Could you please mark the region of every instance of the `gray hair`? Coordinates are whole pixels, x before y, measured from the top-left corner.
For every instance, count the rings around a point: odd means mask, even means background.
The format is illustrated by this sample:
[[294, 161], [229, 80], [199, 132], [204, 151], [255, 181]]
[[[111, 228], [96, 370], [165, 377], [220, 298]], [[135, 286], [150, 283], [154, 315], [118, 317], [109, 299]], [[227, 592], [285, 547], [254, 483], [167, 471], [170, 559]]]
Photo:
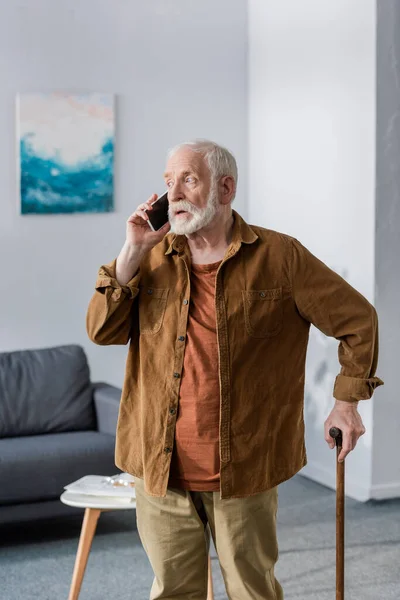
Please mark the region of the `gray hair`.
[[224, 176], [231, 176], [234, 180], [235, 184], [235, 188], [232, 201], [236, 194], [238, 175], [237, 163], [230, 151], [214, 142], [206, 139], [197, 139], [192, 141], [182, 143], [172, 148], [168, 151], [167, 158], [169, 159], [178, 151], [183, 148], [189, 148], [195, 152], [199, 153], [203, 156], [207, 163], [211, 173], [212, 180], [217, 181]]

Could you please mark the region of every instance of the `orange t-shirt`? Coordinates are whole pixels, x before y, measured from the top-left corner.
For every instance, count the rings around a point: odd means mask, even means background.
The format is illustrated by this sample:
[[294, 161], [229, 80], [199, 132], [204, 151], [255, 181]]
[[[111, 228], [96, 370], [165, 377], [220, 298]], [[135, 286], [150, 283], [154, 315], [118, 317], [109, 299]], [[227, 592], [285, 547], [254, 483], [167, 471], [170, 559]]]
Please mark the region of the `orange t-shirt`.
[[192, 491], [218, 491], [220, 487], [219, 427], [220, 409], [219, 361], [216, 328], [215, 299], [215, 278], [220, 261], [206, 265], [193, 264], [191, 275], [191, 293], [186, 342], [174, 446], [171, 463], [169, 486]]

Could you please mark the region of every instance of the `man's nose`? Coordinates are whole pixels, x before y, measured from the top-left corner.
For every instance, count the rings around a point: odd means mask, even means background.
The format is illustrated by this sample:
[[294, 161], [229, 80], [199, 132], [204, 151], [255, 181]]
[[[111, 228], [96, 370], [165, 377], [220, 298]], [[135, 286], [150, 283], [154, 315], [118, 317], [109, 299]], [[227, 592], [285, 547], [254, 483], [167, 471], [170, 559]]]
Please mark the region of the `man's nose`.
[[181, 200], [184, 199], [184, 194], [182, 188], [178, 182], [177, 182], [172, 185], [171, 186], [168, 191], [168, 198], [169, 202], [176, 202]]

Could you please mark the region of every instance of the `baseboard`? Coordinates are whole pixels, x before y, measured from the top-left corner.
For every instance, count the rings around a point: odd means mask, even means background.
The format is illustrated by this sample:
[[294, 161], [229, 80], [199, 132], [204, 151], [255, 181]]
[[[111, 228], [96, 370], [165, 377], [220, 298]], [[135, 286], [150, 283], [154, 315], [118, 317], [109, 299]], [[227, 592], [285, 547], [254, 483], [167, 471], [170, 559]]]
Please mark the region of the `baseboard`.
[[[331, 489], [336, 490], [336, 474], [335, 469], [329, 469], [324, 467], [319, 464], [312, 461], [309, 461], [307, 465], [300, 471], [300, 475], [301, 475], [319, 483]], [[364, 484], [350, 479], [346, 476], [345, 485], [345, 492], [346, 496], [361, 502], [366, 502], [372, 498], [371, 490], [370, 486]]]
[[388, 484], [378, 484], [372, 485], [371, 490], [371, 498], [377, 500], [391, 499], [396, 498], [400, 498], [400, 482], [396, 482]]

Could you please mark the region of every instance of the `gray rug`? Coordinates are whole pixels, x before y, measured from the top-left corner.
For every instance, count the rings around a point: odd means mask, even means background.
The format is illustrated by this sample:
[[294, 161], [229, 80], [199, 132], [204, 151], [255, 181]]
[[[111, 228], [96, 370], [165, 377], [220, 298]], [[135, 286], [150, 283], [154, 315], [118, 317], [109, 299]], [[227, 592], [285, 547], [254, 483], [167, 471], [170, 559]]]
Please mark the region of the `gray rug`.
[[[279, 487], [278, 535], [280, 546], [280, 558], [277, 568], [277, 576], [283, 586], [286, 600], [335, 600], [335, 496], [333, 492], [298, 475]], [[8, 526], [0, 529], [0, 600], [67, 600], [81, 524], [81, 516], [21, 526]], [[346, 600], [400, 600], [400, 500], [364, 504], [346, 500]], [[151, 569], [135, 529], [135, 511], [107, 512], [100, 517], [79, 600], [148, 600], [152, 577]], [[212, 548], [215, 600], [226, 600], [226, 595], [214, 548]]]

